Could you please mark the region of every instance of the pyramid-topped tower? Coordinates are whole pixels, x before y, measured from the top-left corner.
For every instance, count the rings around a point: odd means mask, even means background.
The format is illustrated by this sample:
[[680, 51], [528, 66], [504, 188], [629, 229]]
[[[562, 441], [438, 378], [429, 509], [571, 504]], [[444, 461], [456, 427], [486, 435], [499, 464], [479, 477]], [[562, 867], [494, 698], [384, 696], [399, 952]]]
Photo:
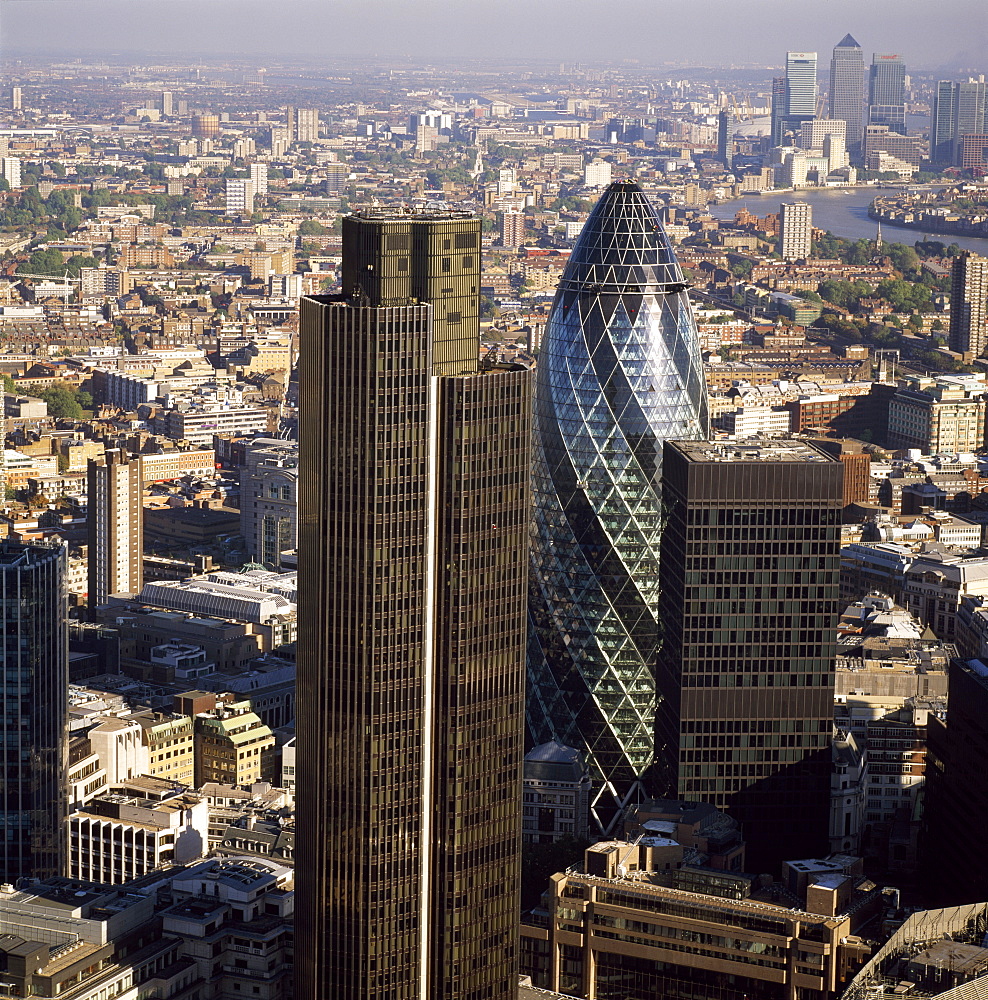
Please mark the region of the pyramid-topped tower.
[[864, 92], [865, 70], [863, 54], [860, 44], [849, 33], [834, 47], [831, 64], [828, 106], [830, 119], [846, 122], [845, 134], [847, 149], [854, 152], [859, 152], [863, 137], [864, 115]]
[[636, 184], [615, 182], [604, 192], [586, 223], [558, 286], [538, 360], [535, 419], [528, 721], [531, 738], [538, 744], [554, 739], [583, 751], [594, 781], [593, 822], [601, 833], [614, 829], [624, 806], [648, 793], [648, 773], [654, 759], [655, 690], [653, 668], [659, 633], [657, 617], [659, 543], [662, 524], [659, 487], [663, 440], [703, 438], [708, 432], [707, 400], [699, 344], [683, 274], [654, 207]]

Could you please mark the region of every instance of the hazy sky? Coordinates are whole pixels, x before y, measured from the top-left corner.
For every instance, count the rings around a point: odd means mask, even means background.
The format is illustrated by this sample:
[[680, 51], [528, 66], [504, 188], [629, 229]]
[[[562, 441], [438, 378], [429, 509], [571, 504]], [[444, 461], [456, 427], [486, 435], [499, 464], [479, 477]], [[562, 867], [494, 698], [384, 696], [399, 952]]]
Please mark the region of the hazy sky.
[[819, 51], [823, 65], [835, 43], [849, 30], [870, 58], [871, 51], [899, 52], [913, 68], [965, 67], [988, 72], [988, 2], [984, 0], [592, 0], [241, 0], [0, 0], [0, 44], [3, 56], [45, 52], [90, 54], [129, 51], [216, 56], [259, 55], [259, 62], [296, 53], [302, 56], [375, 56], [439, 61], [453, 50], [470, 57], [500, 59], [545, 57], [555, 61], [618, 61], [632, 58], [651, 65], [681, 61], [709, 65], [752, 64], [779, 65], [787, 49]]

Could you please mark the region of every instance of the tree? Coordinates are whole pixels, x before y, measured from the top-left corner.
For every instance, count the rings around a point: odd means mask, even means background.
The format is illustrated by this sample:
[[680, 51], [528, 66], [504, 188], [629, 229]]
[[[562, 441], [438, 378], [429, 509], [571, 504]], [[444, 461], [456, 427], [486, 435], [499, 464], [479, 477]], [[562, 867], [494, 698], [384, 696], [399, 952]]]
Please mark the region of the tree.
[[37, 397], [47, 403], [49, 415], [57, 418], [61, 417], [75, 419], [80, 419], [84, 416], [83, 409], [78, 400], [75, 392], [64, 386], [53, 386], [37, 392]]
[[0, 373], [0, 381], [3, 385], [3, 392], [10, 393], [16, 394], [18, 392], [18, 388], [12, 377], [8, 374], [4, 373]]
[[301, 236], [316, 235], [324, 234], [328, 231], [326, 227], [313, 219], [305, 219], [299, 226], [298, 232]]
[[64, 264], [71, 277], [78, 277], [81, 268], [94, 268], [99, 266], [99, 263], [95, 257], [88, 255], [72, 255]]
[[36, 250], [31, 256], [26, 264], [21, 264], [17, 270], [22, 274], [63, 275], [65, 268], [65, 258], [60, 251], [53, 249]]

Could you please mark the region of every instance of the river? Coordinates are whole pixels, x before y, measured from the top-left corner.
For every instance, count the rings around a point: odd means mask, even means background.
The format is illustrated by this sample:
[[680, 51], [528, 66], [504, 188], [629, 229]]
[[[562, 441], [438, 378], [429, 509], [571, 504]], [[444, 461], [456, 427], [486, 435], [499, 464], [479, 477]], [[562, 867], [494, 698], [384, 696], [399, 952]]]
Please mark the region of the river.
[[[828, 230], [835, 235], [848, 239], [875, 239], [878, 224], [867, 216], [871, 201], [884, 190], [869, 187], [862, 188], [803, 189], [793, 192], [768, 193], [741, 198], [710, 206], [710, 213], [715, 219], [730, 220], [743, 207], [760, 216], [779, 211], [781, 201], [800, 201], [812, 204], [812, 220], [814, 227]], [[894, 226], [883, 222], [882, 233], [884, 241], [911, 244], [921, 240], [938, 240], [946, 244], [955, 243], [964, 248], [988, 255], [988, 238], [956, 237], [946, 234], [928, 234], [918, 229]]]

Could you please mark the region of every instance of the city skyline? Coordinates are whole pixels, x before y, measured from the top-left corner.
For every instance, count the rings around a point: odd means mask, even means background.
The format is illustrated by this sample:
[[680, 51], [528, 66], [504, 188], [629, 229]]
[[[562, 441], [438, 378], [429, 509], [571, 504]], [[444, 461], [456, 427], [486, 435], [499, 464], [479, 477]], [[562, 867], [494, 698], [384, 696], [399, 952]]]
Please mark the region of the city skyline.
[[[988, 152], [985, 69], [922, 69], [950, 39], [986, 58], [981, 8], [951, 0], [934, 16], [918, 6], [699, 2], [679, 14], [635, 0], [445, 5], [394, 1], [4, 0], [0, 88], [0, 357], [5, 435], [0, 455], [4, 769], [0, 963], [9, 993], [51, 1000], [252, 995], [257, 1000], [656, 1000], [860, 1000], [882, 982], [932, 1000], [967, 976], [988, 990], [988, 897], [976, 848], [988, 685]], [[922, 909], [971, 902], [970, 919]]]
[[[435, 59], [454, 53], [457, 60], [503, 58], [584, 61], [614, 60], [625, 65], [775, 65], [785, 49], [830, 50], [835, 26], [857, 38], [867, 49], [908, 52], [913, 71], [947, 68], [984, 71], [988, 40], [988, 21], [978, 0], [947, 0], [933, 20], [920, 2], [894, 3], [888, 0], [863, 6], [847, 0], [836, 0], [823, 7], [806, 4], [796, 13], [792, 5], [770, 0], [742, 6], [725, 5], [717, 0], [702, 0], [691, 7], [691, 18], [680, 21], [656, 16], [655, 8], [638, 0], [617, 0], [604, 22], [590, 3], [547, 0], [533, 6], [517, 0], [499, 0], [471, 18], [450, 17], [448, 7], [432, 2], [415, 4], [343, 2], [328, 4], [299, 0], [285, 8], [248, 0], [236, 4], [237, 19], [230, 16], [233, 3], [222, 0], [206, 5], [176, 0], [21, 0], [5, 4], [5, 57], [17, 53], [75, 51], [213, 54], [218, 31], [228, 51], [272, 55], [291, 54], [303, 60], [326, 52], [326, 35], [336, 41], [324, 62], [355, 57]], [[366, 30], [374, 24], [388, 27], [386, 32]], [[187, 29], [193, 17], [197, 32], [190, 37]], [[706, 25], [707, 33], [696, 33], [695, 24]]]

